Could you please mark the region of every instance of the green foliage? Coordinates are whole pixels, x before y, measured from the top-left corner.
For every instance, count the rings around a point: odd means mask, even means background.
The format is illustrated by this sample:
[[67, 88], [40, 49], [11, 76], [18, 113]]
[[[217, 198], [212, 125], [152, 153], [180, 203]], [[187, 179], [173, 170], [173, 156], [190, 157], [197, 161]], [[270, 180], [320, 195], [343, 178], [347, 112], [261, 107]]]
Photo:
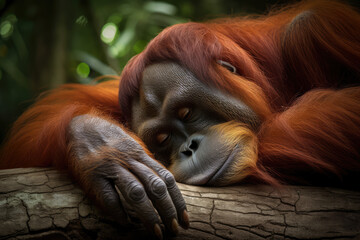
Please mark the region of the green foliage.
[[147, 43], [166, 27], [174, 24], [191, 21], [201, 21], [230, 14], [234, 15], [250, 12], [261, 12], [270, 6], [271, 1], [205, 0], [192, 1], [162, 0], [158, 1], [140, 0], [84, 0], [80, 1], [62, 0], [43, 1], [39, 0], [16, 1], [0, 0], [0, 141], [11, 124], [23, 110], [28, 107], [40, 92], [66, 82], [74, 82], [91, 84], [93, 79], [101, 75], [112, 74], [119, 74], [130, 58], [139, 53], [146, 47]]

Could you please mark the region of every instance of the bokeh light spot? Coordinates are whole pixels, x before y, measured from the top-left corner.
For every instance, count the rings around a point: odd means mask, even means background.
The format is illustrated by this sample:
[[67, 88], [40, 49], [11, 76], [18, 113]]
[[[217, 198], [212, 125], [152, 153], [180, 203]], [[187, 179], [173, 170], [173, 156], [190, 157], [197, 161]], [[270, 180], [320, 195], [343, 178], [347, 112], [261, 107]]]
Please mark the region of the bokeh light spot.
[[11, 35], [13, 31], [13, 26], [11, 22], [8, 20], [6, 20], [2, 22], [0, 26], [0, 34], [3, 38], [7, 38], [7, 37], [11, 36]]
[[89, 65], [83, 62], [79, 64], [78, 65], [76, 71], [78, 75], [82, 78], [87, 78], [90, 72], [90, 68]]
[[101, 36], [102, 41], [108, 44], [112, 42], [114, 39], [116, 35], [117, 31], [117, 26], [113, 23], [108, 23], [104, 25], [102, 29]]

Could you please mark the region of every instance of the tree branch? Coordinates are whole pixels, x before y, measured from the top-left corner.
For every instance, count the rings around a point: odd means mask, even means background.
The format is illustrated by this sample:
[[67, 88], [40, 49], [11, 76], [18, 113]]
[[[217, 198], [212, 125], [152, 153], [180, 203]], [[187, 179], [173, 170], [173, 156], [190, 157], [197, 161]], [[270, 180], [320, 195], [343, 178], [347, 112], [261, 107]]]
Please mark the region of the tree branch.
[[[191, 222], [189, 230], [180, 229], [180, 234], [174, 239], [329, 239], [360, 239], [360, 192], [330, 188], [290, 186], [279, 191], [267, 186], [254, 185], [250, 186], [237, 186], [218, 188], [201, 187], [178, 184], [186, 200]], [[138, 223], [130, 226], [120, 227], [90, 203], [79, 188], [72, 183], [66, 172], [60, 172], [52, 169], [36, 168], [28, 169], [13, 169], [0, 171], [0, 239], [31, 239], [35, 238], [60, 239], [148, 239], [145, 229]]]

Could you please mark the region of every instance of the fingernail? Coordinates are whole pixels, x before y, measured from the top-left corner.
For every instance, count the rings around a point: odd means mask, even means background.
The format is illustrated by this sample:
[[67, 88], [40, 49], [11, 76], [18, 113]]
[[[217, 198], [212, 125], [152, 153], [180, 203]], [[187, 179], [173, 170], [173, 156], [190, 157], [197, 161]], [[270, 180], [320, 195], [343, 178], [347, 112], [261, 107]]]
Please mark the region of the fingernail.
[[177, 234], [179, 230], [178, 229], [178, 223], [176, 219], [174, 218], [172, 221], [172, 229], [175, 234]]
[[189, 223], [189, 218], [188, 214], [186, 210], [184, 210], [183, 213], [182, 218], [184, 226], [182, 226], [186, 229], [188, 229], [190, 224]]
[[162, 231], [159, 225], [160, 224], [155, 224], [154, 227], [154, 232], [157, 238], [161, 240], [163, 239]]

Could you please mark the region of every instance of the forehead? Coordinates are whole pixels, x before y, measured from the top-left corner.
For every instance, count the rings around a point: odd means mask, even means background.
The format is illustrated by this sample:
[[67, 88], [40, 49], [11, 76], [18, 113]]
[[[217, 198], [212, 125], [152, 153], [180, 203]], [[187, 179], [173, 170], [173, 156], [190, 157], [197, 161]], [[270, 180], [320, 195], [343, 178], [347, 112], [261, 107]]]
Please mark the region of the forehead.
[[176, 63], [172, 62], [165, 62], [151, 65], [145, 68], [142, 79], [141, 84], [141, 89], [144, 93], [153, 94], [160, 96], [170, 90], [183, 90], [194, 87], [199, 86], [199, 82], [192, 73], [185, 68]]
[[180, 101], [185, 101], [196, 100], [199, 93], [203, 91], [203, 87], [193, 74], [185, 68], [178, 64], [173, 62], [165, 62], [161, 63], [157, 63], [146, 67], [143, 73], [138, 96], [132, 99], [132, 117], [131, 121], [132, 129], [136, 132], [141, 124], [151, 118], [159, 115], [175, 104]]

